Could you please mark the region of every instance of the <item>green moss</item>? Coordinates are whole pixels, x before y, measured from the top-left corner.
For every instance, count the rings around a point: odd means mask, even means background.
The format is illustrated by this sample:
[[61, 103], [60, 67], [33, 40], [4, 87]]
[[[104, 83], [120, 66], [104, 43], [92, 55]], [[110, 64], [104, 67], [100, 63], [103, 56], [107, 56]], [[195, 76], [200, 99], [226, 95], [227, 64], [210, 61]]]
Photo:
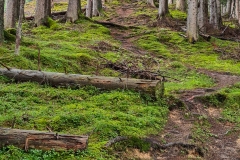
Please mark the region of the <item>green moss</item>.
[[184, 12], [177, 10], [173, 9], [175, 10], [169, 10], [172, 17], [176, 19], [183, 20], [187, 20], [187, 16], [186, 12]]
[[13, 35], [16, 35], [16, 29], [14, 28], [10, 28], [6, 30], [7, 32]]
[[57, 12], [62, 11], [66, 11], [68, 6], [68, 3], [66, 2], [56, 2], [58, 3], [55, 2], [53, 7], [52, 10], [53, 11]]
[[[104, 146], [108, 140], [117, 136], [121, 136], [136, 137], [130, 139], [129, 146], [138, 148], [144, 151], [149, 150], [149, 145], [141, 141], [141, 137], [151, 134], [157, 134], [164, 126], [167, 120], [168, 111], [167, 107], [156, 104], [152, 104], [146, 105], [138, 93], [127, 91], [114, 91], [102, 93], [94, 87], [87, 87], [76, 90], [57, 88], [59, 89], [39, 85], [34, 83], [8, 84], [0, 83], [0, 99], [1, 105], [0, 114], [5, 116], [0, 116], [0, 125], [6, 127], [10, 127], [15, 116], [15, 127], [27, 129], [45, 130], [47, 125], [49, 127], [54, 131], [80, 135], [91, 133], [89, 146], [87, 150], [79, 155], [77, 154], [73, 156], [77, 158], [81, 157], [97, 159], [100, 155], [106, 157], [110, 156], [104, 152]], [[38, 156], [32, 153], [19, 153], [21, 156]], [[0, 157], [4, 157], [7, 153], [4, 149], [0, 151]], [[37, 157], [42, 157], [45, 152], [44, 152]], [[53, 155], [58, 153], [52, 152]], [[66, 155], [64, 156], [68, 157], [71, 155]], [[34, 152], [38, 152], [36, 149]]]
[[16, 36], [5, 30], [4, 31], [4, 36], [5, 40], [11, 42], [15, 42], [16, 40]]
[[114, 144], [113, 147], [114, 150], [119, 152], [120, 151], [125, 151], [130, 148], [134, 148], [138, 149], [142, 152], [146, 152], [150, 150], [150, 143], [147, 142], [139, 138], [135, 137], [131, 137], [127, 139], [127, 140], [117, 143]]
[[50, 29], [55, 30], [60, 30], [61, 28], [61, 26], [59, 24], [49, 17], [48, 17], [47, 21], [47, 25]]

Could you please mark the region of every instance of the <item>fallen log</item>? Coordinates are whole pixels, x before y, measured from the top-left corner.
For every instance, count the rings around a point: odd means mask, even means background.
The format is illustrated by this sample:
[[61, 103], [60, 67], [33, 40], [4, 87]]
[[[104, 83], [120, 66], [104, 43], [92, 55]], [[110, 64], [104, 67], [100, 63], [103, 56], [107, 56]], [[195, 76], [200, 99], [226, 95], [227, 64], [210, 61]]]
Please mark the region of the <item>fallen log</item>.
[[154, 96], [159, 97], [159, 94], [162, 95], [162, 86], [163, 84], [161, 80], [147, 80], [143, 79], [123, 78], [111, 77], [95, 76], [87, 75], [73, 74], [69, 74], [52, 72], [48, 72], [33, 70], [25, 70], [4, 68], [0, 68], [0, 74], [5, 76], [18, 82], [28, 82], [26, 81], [36, 82], [40, 84], [46, 84], [55, 87], [65, 87], [80, 88], [84, 86], [91, 85], [101, 89], [109, 90], [118, 89], [128, 89], [142, 92], [150, 94]]
[[8, 129], [10, 128], [0, 128], [0, 146], [1, 148], [10, 145], [23, 149], [27, 151], [29, 149], [38, 149], [43, 150], [45, 151], [54, 149], [55, 151], [72, 150], [76, 151], [79, 150], [83, 150], [87, 148], [88, 142], [88, 136], [67, 135], [49, 132], [45, 132], [30, 130]]

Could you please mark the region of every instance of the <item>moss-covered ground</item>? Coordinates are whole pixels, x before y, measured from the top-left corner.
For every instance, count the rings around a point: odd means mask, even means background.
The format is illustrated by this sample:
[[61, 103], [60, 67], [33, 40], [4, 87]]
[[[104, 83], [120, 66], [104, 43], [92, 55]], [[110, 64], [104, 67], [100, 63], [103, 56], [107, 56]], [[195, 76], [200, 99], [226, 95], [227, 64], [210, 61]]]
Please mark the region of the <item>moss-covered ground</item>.
[[[238, 43], [213, 38], [209, 41], [201, 40], [194, 44], [190, 44], [181, 36], [182, 32], [176, 31], [166, 28], [141, 26], [136, 29], [131, 29], [131, 37], [136, 37], [134, 44], [148, 52], [150, 55], [132, 55], [131, 51], [122, 48], [121, 43], [111, 36], [110, 29], [81, 17], [75, 24], [61, 23], [49, 19], [49, 26], [33, 27], [32, 21], [24, 22], [23, 27], [23, 38], [19, 57], [14, 55], [14, 36], [9, 29], [5, 35], [9, 35], [3, 46], [0, 46], [0, 62], [8, 66], [16, 68], [38, 70], [38, 55], [40, 50], [41, 70], [45, 71], [62, 72], [82, 74], [110, 76], [125, 76], [119, 72], [102, 66], [107, 61], [114, 62], [128, 62], [128, 66], [135, 65], [142, 70], [150, 70], [168, 77], [165, 86], [166, 98], [182, 90], [191, 90], [197, 88], [207, 88], [215, 85], [214, 81], [209, 77], [198, 72], [198, 68], [221, 72], [227, 72], [240, 75], [240, 62], [230, 58], [222, 59], [222, 55], [216, 52], [215, 48], [222, 48], [230, 46], [229, 51], [233, 50], [238, 47]], [[62, 88], [54, 88], [33, 83], [16, 83], [0, 75], [0, 126], [24, 129], [45, 130], [50, 129], [55, 132], [78, 135], [89, 135], [89, 145], [85, 151], [75, 153], [71, 151], [63, 152], [32, 150], [26, 152], [12, 146], [7, 147], [0, 150], [0, 159], [27, 159], [31, 160], [42, 159], [117, 159], [114, 150], [104, 147], [109, 140], [118, 136], [125, 136], [130, 137], [130, 143], [122, 142], [115, 149], [125, 149], [129, 147], [138, 148], [142, 151], [148, 151], [149, 146], [140, 139], [152, 135], [156, 135], [162, 131], [167, 121], [169, 111], [167, 101], [157, 102], [145, 95], [132, 91], [125, 90], [103, 91], [91, 86], [78, 89]], [[214, 95], [204, 97], [203, 101], [210, 105], [223, 108], [222, 120], [237, 124], [239, 130], [240, 118], [240, 88], [238, 83], [232, 87], [223, 89]], [[106, 4], [107, 10], [102, 17], [94, 19], [101, 20], [107, 19], [115, 15], [114, 8], [121, 5], [117, 0], [110, 4]], [[157, 11], [152, 8], [141, 9], [131, 14], [133, 18], [144, 14], [150, 16], [151, 21], [155, 20]], [[181, 21], [186, 20], [186, 14], [182, 12], [171, 9], [170, 13], [173, 19]], [[193, 138], [206, 140], [211, 134], [203, 133], [196, 123], [196, 131]], [[54, 5], [53, 11], [60, 11], [66, 9], [67, 4], [63, 2]], [[151, 67], [145, 65], [144, 58], [155, 62]], [[35, 1], [26, 4], [31, 7]], [[141, 2], [140, 7], [145, 6]], [[29, 12], [33, 10], [30, 7]]]

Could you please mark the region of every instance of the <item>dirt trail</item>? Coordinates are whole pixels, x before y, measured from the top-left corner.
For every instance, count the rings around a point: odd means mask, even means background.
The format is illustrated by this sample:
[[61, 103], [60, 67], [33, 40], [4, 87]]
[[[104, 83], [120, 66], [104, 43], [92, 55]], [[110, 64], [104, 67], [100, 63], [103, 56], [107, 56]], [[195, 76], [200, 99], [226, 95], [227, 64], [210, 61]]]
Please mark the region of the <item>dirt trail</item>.
[[[224, 87], [230, 86], [237, 82], [240, 82], [240, 77], [228, 74], [205, 70], [206, 69], [199, 69], [198, 71], [209, 76], [215, 80], [216, 86], [206, 89], [198, 89], [183, 91], [179, 95], [180, 100], [186, 105], [186, 109], [175, 108], [170, 112], [167, 124], [166, 125], [164, 131], [157, 136], [151, 137], [157, 141], [163, 141], [166, 143], [175, 143], [194, 144], [202, 148], [204, 155], [199, 155], [199, 152], [191, 148], [188, 149], [175, 146], [168, 149], [162, 152], [154, 151], [151, 152], [151, 159], [170, 159], [179, 160], [189, 158], [196, 158], [216, 160], [240, 160], [240, 138], [239, 140], [240, 131], [238, 131], [229, 135], [228, 132], [232, 130], [234, 126], [233, 124], [221, 122], [217, 119], [221, 118], [221, 109], [211, 107], [207, 108], [198, 100], [195, 98], [209, 94], [210, 94]], [[142, 55], [147, 54], [147, 51], [139, 48], [134, 45], [135, 37], [130, 37], [132, 31], [128, 30], [121, 30], [117, 28], [111, 28], [110, 26], [111, 35], [122, 43], [122, 48], [131, 52], [137, 55]], [[136, 6], [132, 4], [122, 4], [122, 7], [115, 8], [118, 15], [107, 20], [110, 22], [126, 26], [131, 25], [136, 25], [136, 20], [132, 21], [131, 14], [136, 10]], [[205, 121], [206, 119], [210, 124], [208, 139], [200, 141], [194, 142], [193, 130], [196, 123], [200, 125]], [[138, 21], [142, 24], [147, 23], [145, 19]], [[142, 157], [135, 157], [138, 158]]]

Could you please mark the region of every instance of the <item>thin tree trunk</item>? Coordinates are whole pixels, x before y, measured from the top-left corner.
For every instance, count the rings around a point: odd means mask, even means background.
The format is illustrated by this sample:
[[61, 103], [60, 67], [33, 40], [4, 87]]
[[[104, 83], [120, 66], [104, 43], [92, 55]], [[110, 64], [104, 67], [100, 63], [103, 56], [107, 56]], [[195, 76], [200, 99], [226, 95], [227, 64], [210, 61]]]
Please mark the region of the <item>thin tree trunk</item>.
[[167, 14], [169, 13], [168, 8], [168, 1], [166, 0], [159, 0], [159, 8], [158, 13], [159, 17], [163, 17]]
[[221, 4], [220, 0], [216, 0], [217, 8], [217, 19], [218, 27], [219, 29], [222, 25], [222, 21], [221, 12], [222, 14], [221, 9]]
[[4, 41], [4, 0], [0, 0], [0, 45], [2, 45]]
[[66, 21], [72, 22], [76, 22], [74, 21], [78, 20], [79, 16], [81, 12], [80, 0], [69, 0], [68, 9], [66, 15]]
[[192, 43], [198, 40], [199, 35], [198, 34], [197, 16], [198, 10], [198, 0], [188, 0], [188, 9], [187, 26], [187, 34], [188, 40], [191, 44]]
[[99, 16], [102, 10], [102, 4], [101, 0], [93, 0], [93, 14], [91, 15], [95, 16]]
[[185, 0], [176, 0], [176, 9], [181, 11], [185, 11], [186, 9], [185, 5], [186, 6], [185, 4]]
[[51, 12], [48, 10], [52, 8], [50, 7], [49, 6], [49, 1], [51, 0], [37, 0], [36, 4], [36, 8], [35, 17], [34, 16], [36, 26], [45, 25], [47, 24], [47, 20], [50, 15], [49, 13]]
[[198, 16], [198, 23], [199, 29], [202, 33], [206, 33], [206, 28], [208, 21], [208, 0], [201, 0], [199, 1]]
[[21, 33], [22, 28], [22, 24], [24, 8], [25, 0], [20, 0], [20, 8], [19, 19], [17, 31], [16, 36], [16, 43], [15, 50], [15, 54], [17, 55], [21, 54], [19, 53], [20, 51], [20, 47], [21, 37], [22, 31]]
[[14, 28], [16, 27], [16, 23], [19, 17], [19, 0], [8, 0], [6, 6], [5, 18], [4, 27], [7, 28]]
[[93, 1], [91, 0], [87, 0], [86, 13], [86, 17], [91, 18], [92, 18], [93, 5]]
[[154, 3], [154, 0], [147, 0], [147, 4], [155, 8], [156, 7]]
[[8, 129], [10, 128], [0, 128], [0, 148], [5, 147], [9, 145], [13, 145], [27, 151], [29, 149], [39, 149], [47, 151], [48, 150], [53, 150], [59, 151], [68, 150], [72, 150], [76, 151], [86, 149], [86, 148], [88, 144], [88, 138], [87, 136], [67, 135], [55, 133], [30, 130]]
[[238, 24], [240, 24], [239, 22], [240, 22], [239, 9], [239, 0], [235, 0], [235, 12], [236, 18], [238, 22]]
[[233, 0], [227, 0], [226, 6], [226, 10], [225, 15], [227, 15], [229, 18], [231, 11], [231, 1]]
[[168, 4], [171, 5], [173, 4], [173, 0], [168, 0]]
[[209, 23], [213, 25], [213, 28], [218, 29], [219, 29], [222, 23], [221, 20], [221, 14], [220, 5], [220, 1], [218, 0], [210, 0], [210, 16]]
[[231, 6], [230, 17], [228, 18], [235, 18], [235, 0], [232, 0], [231, 2]]
[[143, 92], [148, 93], [157, 97], [156, 93], [160, 94], [158, 96], [164, 93], [160, 92], [162, 91], [162, 85], [163, 83], [159, 80], [146, 80], [142, 79], [124, 78], [111, 77], [93, 76], [88, 75], [70, 74], [47, 72], [32, 70], [9, 69], [6, 69], [0, 68], [0, 73], [5, 76], [16, 81], [23, 82], [29, 81], [36, 82], [49, 85], [56, 87], [61, 87], [65, 86], [70, 87], [80, 87], [88, 85], [91, 85], [99, 88], [108, 90], [119, 89], [130, 89]]

